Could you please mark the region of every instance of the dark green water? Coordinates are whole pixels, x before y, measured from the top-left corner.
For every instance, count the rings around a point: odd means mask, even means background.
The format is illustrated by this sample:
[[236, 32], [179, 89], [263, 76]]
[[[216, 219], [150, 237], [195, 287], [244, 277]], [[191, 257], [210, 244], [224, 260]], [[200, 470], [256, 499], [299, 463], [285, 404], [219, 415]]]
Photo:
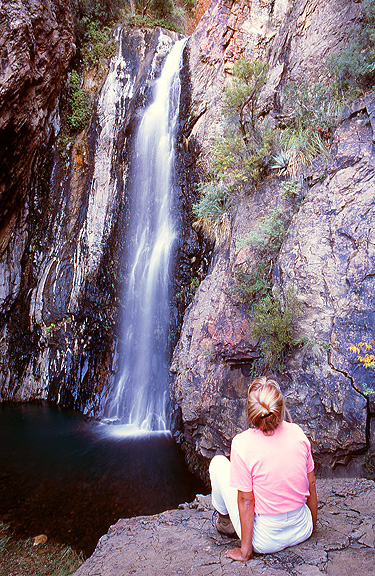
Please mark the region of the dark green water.
[[177, 507], [179, 503], [193, 500], [196, 493], [204, 490], [202, 485], [187, 471], [182, 453], [169, 435], [153, 435], [148, 437], [118, 438], [108, 435], [111, 427], [87, 420], [78, 413], [47, 404], [7, 404], [0, 404], [0, 520], [10, 524], [20, 536], [33, 536], [43, 533], [55, 541], [70, 545], [88, 555], [92, 553], [99, 538], [121, 517], [152, 514]]

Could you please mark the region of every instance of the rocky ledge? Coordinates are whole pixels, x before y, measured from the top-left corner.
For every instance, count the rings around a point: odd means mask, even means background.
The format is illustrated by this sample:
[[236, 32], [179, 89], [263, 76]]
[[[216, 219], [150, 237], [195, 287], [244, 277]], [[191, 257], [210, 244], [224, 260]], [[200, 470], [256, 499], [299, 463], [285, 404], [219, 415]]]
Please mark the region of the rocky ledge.
[[93, 555], [76, 571], [74, 576], [148, 576], [152, 575], [237, 576], [316, 576], [323, 574], [330, 576], [375, 575], [375, 482], [367, 479], [318, 479], [319, 516], [317, 530], [310, 539], [301, 544], [271, 555], [257, 555], [246, 563], [234, 562], [224, 557], [225, 551], [238, 543], [217, 533], [211, 523], [212, 510], [211, 497], [199, 495], [193, 503], [181, 505], [179, 510], [168, 511], [158, 515], [119, 520], [99, 542]]

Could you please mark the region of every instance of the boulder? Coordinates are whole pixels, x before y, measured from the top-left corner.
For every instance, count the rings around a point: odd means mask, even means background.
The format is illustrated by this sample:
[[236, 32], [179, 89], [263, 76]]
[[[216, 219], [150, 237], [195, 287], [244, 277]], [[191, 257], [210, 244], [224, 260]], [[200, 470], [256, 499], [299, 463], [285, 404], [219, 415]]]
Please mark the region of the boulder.
[[93, 555], [75, 572], [74, 576], [126, 576], [130, 574], [155, 576], [190, 575], [240, 576], [244, 575], [261, 576], [331, 576], [361, 573], [367, 576], [375, 574], [374, 528], [375, 524], [374, 507], [375, 489], [373, 481], [353, 479], [317, 480], [319, 503], [317, 530], [307, 541], [273, 554], [256, 554], [247, 562], [236, 562], [225, 558], [225, 552], [230, 548], [239, 546], [240, 542], [218, 534], [211, 523], [212, 509], [210, 496], [198, 495], [194, 503], [182, 505], [179, 510], [169, 511], [155, 516], [121, 519], [100, 540]]

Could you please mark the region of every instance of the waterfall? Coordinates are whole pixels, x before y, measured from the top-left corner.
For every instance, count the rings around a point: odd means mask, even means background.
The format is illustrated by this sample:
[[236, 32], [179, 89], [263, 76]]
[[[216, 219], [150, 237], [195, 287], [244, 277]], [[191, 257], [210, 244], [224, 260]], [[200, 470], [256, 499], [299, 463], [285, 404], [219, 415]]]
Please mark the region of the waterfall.
[[127, 278], [123, 296], [123, 322], [119, 369], [113, 391], [105, 410], [105, 417], [125, 424], [128, 431], [165, 431], [169, 429], [167, 409], [168, 404], [170, 301], [170, 273], [174, 242], [178, 235], [173, 219], [173, 173], [175, 150], [175, 139], [179, 112], [180, 84], [179, 73], [186, 39], [175, 43], [165, 60], [160, 77], [155, 84], [154, 100], [144, 112], [135, 141], [134, 156], [131, 168], [130, 201], [130, 222], [128, 227], [125, 258], [126, 262]]

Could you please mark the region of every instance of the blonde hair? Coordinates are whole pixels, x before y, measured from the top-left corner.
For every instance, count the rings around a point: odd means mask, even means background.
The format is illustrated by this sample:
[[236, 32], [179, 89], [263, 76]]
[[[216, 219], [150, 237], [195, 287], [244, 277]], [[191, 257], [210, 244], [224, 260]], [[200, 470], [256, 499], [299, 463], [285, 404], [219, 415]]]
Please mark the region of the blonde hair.
[[285, 411], [284, 399], [279, 386], [275, 380], [267, 377], [259, 377], [253, 381], [249, 388], [247, 406], [249, 423], [261, 431], [266, 435], [272, 435], [283, 419]]

